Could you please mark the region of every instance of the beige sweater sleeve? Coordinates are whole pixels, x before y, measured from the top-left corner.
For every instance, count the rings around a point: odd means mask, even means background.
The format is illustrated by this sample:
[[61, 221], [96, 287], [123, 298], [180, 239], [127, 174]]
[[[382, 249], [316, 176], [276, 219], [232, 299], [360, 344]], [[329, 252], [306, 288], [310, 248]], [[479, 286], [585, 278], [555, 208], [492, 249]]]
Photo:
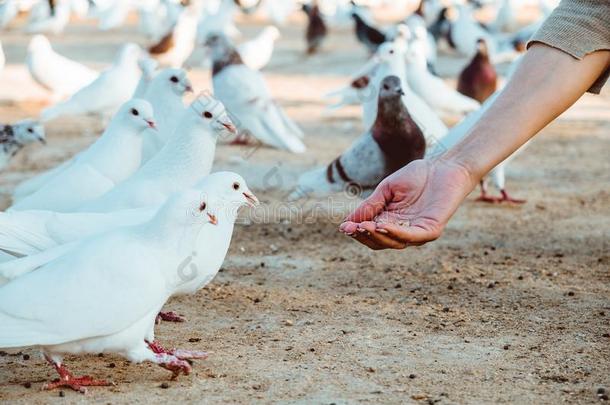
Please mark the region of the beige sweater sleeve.
[[[562, 0], [558, 7], [554, 10], [528, 43], [528, 47], [535, 42], [543, 43], [563, 51], [578, 59], [582, 59], [587, 54], [600, 50], [610, 50], [610, 0]], [[598, 79], [588, 91], [597, 95], [610, 76], [610, 69], [607, 69]]]

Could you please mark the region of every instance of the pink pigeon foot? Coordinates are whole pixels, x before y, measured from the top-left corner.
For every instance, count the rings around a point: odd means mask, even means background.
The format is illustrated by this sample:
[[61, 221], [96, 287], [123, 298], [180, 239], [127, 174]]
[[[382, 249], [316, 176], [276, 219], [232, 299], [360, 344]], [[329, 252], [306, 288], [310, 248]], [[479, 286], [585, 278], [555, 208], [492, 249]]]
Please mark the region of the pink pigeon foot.
[[174, 356], [179, 359], [184, 360], [203, 360], [208, 358], [208, 353], [201, 351], [195, 351], [179, 349], [166, 349], [157, 342], [155, 341], [153, 342], [146, 342], [151, 350], [156, 354], [166, 354]]
[[74, 377], [63, 364], [54, 362], [53, 360], [45, 356], [47, 360], [55, 369], [61, 378], [56, 379], [51, 382], [44, 385], [42, 390], [51, 390], [59, 388], [69, 388], [75, 391], [85, 394], [87, 391], [86, 387], [93, 386], [110, 386], [115, 384], [102, 380], [96, 380], [89, 376]]
[[180, 359], [173, 355], [169, 354], [159, 353], [155, 353], [155, 362], [160, 366], [173, 372], [171, 379], [176, 380], [181, 373], [185, 375], [189, 375], [192, 370], [191, 365], [185, 360]]
[[186, 322], [186, 318], [176, 313], [176, 312], [171, 311], [169, 312], [159, 312], [156, 319], [156, 324], [158, 324], [162, 322], [160, 321], [173, 322]]
[[506, 191], [506, 190], [502, 189], [501, 192], [502, 197], [498, 200], [501, 202], [505, 202], [517, 204], [522, 204], [526, 202], [526, 200], [522, 199], [517, 199], [510, 197]]

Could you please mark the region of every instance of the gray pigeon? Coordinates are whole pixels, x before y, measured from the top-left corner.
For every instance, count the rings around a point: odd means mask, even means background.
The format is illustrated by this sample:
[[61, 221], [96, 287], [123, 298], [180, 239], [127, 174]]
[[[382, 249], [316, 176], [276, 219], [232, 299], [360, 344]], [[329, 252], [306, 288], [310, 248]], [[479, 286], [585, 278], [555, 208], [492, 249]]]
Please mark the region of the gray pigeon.
[[13, 156], [15, 156], [22, 148], [28, 144], [38, 141], [44, 144], [46, 143], [44, 127], [34, 120], [23, 120], [11, 125], [0, 125], [0, 170], [4, 169], [8, 164]]
[[381, 83], [378, 100], [378, 110], [376, 119], [372, 127], [352, 144], [345, 152], [326, 166], [304, 173], [299, 179], [297, 189], [291, 194], [290, 199], [296, 199], [310, 195], [322, 196], [337, 192], [346, 191], [352, 194], [369, 193], [386, 177], [412, 161], [423, 158], [426, 148], [426, 140], [420, 128], [414, 121], [402, 100], [403, 92], [400, 79], [395, 76], [387, 76]]

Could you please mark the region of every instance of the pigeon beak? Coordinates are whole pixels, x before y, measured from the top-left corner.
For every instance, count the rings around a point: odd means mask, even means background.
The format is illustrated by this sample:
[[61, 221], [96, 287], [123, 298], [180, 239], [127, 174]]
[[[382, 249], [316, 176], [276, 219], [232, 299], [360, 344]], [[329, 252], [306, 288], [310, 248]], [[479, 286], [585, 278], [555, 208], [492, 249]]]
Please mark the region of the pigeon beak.
[[230, 133], [235, 134], [237, 133], [237, 129], [236, 128], [232, 123], [222, 122], [221, 121], [222, 126], [227, 129]]
[[152, 120], [145, 120], [149, 127], [153, 129], [157, 129], [156, 123]]
[[42, 143], [44, 145], [48, 144], [47, 143], [46, 139], [43, 137], [39, 137], [38, 139], [40, 143]]
[[185, 84], [185, 92], [189, 93], [194, 92], [194, 91], [193, 87], [191, 83], [187, 81]]
[[243, 194], [246, 199], [247, 203], [250, 207], [256, 207], [260, 203], [257, 197], [253, 194], [248, 192], [244, 192]]
[[401, 88], [400, 87], [397, 91], [398, 94], [402, 96], [406, 95], [405, 94], [404, 90]]
[[216, 225], [218, 224], [218, 221], [216, 216], [212, 214], [208, 213], [207, 214], [208, 216], [211, 224]]

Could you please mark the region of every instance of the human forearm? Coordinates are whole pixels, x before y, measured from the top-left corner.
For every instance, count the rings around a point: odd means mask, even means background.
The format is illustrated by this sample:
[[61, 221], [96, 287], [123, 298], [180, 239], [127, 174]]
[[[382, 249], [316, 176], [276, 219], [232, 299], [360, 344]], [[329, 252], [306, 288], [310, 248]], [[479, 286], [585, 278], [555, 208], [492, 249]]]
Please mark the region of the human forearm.
[[474, 180], [478, 180], [532, 137], [580, 98], [591, 85], [610, 64], [610, 51], [598, 51], [578, 60], [563, 52], [542, 44], [534, 44], [524, 57], [520, 65], [505, 88], [465, 138], [441, 158], [446, 161], [456, 163], [466, 168]]

